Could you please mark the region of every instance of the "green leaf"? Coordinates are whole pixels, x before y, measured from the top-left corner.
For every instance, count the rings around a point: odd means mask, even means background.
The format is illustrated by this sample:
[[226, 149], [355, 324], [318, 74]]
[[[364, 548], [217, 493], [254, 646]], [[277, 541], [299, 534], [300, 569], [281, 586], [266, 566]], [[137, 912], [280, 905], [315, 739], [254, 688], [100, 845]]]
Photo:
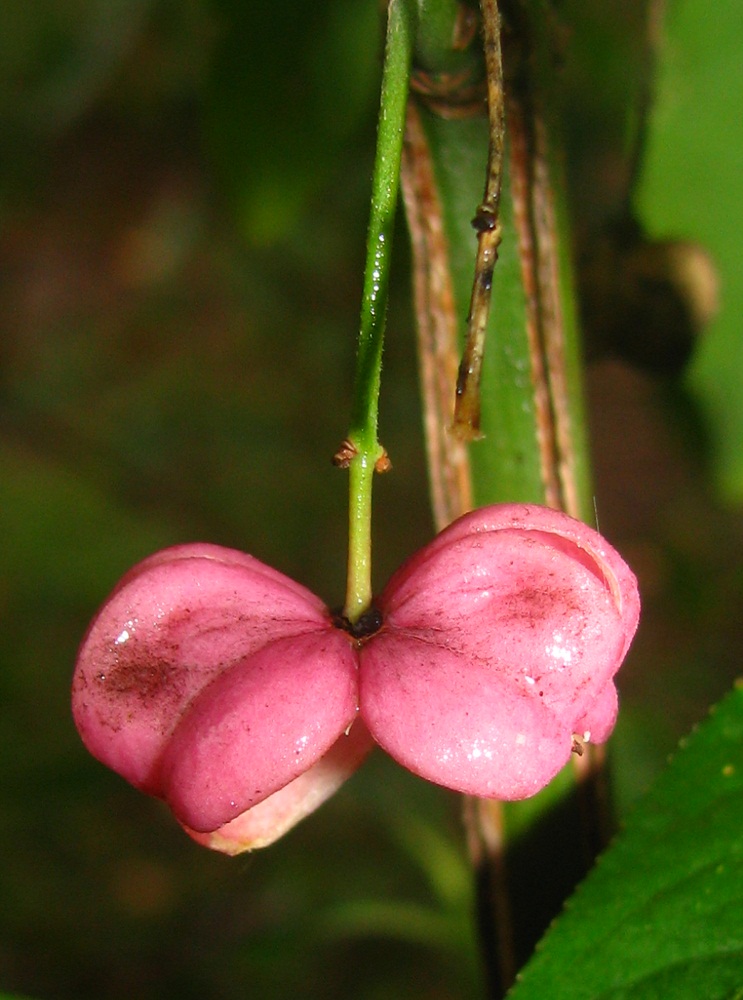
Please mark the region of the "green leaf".
[[[485, 439], [470, 448], [476, 504], [544, 501], [533, 401], [525, 312], [525, 303], [506, 175], [500, 213], [504, 234], [493, 278], [493, 292], [482, 384], [482, 428]], [[481, 198], [487, 160], [487, 122], [483, 118], [447, 120], [426, 114], [423, 119], [431, 147], [443, 207], [456, 306], [463, 336], [474, 271], [476, 237], [470, 221]]]
[[571, 900], [508, 996], [515, 1000], [548, 997], [552, 1000], [648, 1000], [661, 997], [665, 1000], [719, 1000], [743, 997], [743, 923], [740, 904], [743, 899], [743, 685], [739, 685], [681, 747], [674, 760], [630, 817], [627, 826]]
[[743, 394], [739, 391], [743, 372], [743, 339], [740, 335], [740, 317], [743, 310], [743, 272], [739, 266], [743, 208], [739, 194], [743, 144], [743, 118], [740, 107], [740, 55], [743, 30], [739, 4], [733, 0], [710, 4], [702, 0], [681, 0], [670, 7], [660, 62], [655, 105], [649, 125], [645, 163], [636, 201], [644, 223], [653, 236], [698, 240], [710, 252], [718, 271], [721, 289], [721, 313], [703, 337], [687, 382], [702, 410], [710, 437], [711, 457], [718, 486], [727, 500], [743, 501]]

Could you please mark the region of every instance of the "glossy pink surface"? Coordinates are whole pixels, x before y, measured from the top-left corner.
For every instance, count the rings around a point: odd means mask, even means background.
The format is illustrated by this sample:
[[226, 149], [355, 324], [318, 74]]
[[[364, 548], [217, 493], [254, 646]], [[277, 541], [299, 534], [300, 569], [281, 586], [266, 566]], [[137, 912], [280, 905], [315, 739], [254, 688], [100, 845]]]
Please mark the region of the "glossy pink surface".
[[362, 715], [376, 741], [404, 766], [430, 780], [473, 795], [513, 799], [531, 796], [548, 782], [570, 757], [573, 732], [586, 739], [604, 740], [613, 728], [618, 704], [612, 678], [621, 663], [638, 623], [639, 600], [634, 576], [615, 551], [592, 529], [558, 512], [530, 505], [502, 505], [472, 512], [454, 523], [414, 556], [393, 577], [377, 603], [384, 616], [384, 629], [364, 648], [359, 690]]
[[345, 634], [327, 627], [323, 631], [278, 639], [249, 655], [213, 681], [193, 703], [173, 733], [162, 760], [161, 792], [173, 809], [178, 819], [198, 831], [213, 831], [293, 781], [323, 756], [355, 719], [357, 695], [355, 654]]
[[375, 603], [383, 618], [379, 631], [357, 639], [333, 620], [323, 603], [302, 586], [245, 554], [206, 544], [175, 547], [146, 559], [125, 576], [96, 616], [80, 648], [73, 684], [73, 714], [88, 750], [136, 786], [166, 800], [183, 826], [199, 841], [229, 854], [271, 842], [324, 801], [359, 764], [375, 740], [405, 767], [432, 781], [479, 797], [527, 798], [542, 788], [569, 759], [575, 733], [583, 740], [604, 741], [613, 729], [618, 704], [613, 680], [638, 624], [639, 602], [635, 578], [619, 555], [592, 529], [560, 513], [533, 505], [501, 505], [472, 512], [454, 523], [401, 567]]
[[374, 742], [360, 719], [356, 719], [347, 735], [343, 733], [325, 755], [307, 770], [284, 787], [220, 828], [210, 832], [199, 833], [186, 827], [187, 832], [198, 842], [212, 849], [233, 855], [270, 845], [326, 801], [358, 767], [374, 746]]
[[195, 829], [215, 829], [289, 782], [323, 756], [357, 715], [356, 664], [348, 637], [334, 628], [321, 601], [295, 582], [247, 555], [209, 545], [192, 545], [158, 553], [129, 572], [99, 612], [81, 646], [73, 683], [73, 713], [78, 730], [91, 753], [139, 788], [168, 800], [180, 821]]

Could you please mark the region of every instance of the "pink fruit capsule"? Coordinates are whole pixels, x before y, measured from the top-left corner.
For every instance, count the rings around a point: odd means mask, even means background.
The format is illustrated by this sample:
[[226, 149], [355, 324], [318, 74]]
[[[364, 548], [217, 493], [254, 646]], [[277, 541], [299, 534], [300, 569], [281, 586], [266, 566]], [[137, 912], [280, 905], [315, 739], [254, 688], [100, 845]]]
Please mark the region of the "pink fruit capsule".
[[594, 530], [558, 512], [528, 504], [482, 508], [458, 520], [412, 557], [394, 575], [360, 628], [349, 628], [305, 588], [246, 554], [206, 544], [179, 546], [147, 558], [125, 576], [96, 616], [80, 648], [73, 683], [73, 714], [83, 740], [93, 754], [140, 789], [165, 799], [182, 825], [199, 841], [229, 854], [270, 843], [324, 801], [356, 769], [375, 741], [407, 768], [429, 780], [479, 797], [527, 798], [544, 786], [570, 757], [574, 733], [582, 740], [605, 741], [615, 723], [617, 702], [613, 680], [638, 624], [639, 602], [635, 578], [619, 555]]
[[398, 569], [377, 602], [384, 618], [384, 628], [361, 650], [360, 701], [362, 717], [376, 741], [405, 767], [432, 781], [476, 796], [515, 799], [531, 796], [545, 785], [570, 757], [573, 732], [598, 742], [607, 738], [615, 722], [617, 703], [613, 680], [638, 625], [639, 601], [635, 577], [615, 550], [596, 531], [557, 511], [530, 505], [501, 505], [477, 510], [457, 520]]
[[348, 636], [335, 628], [322, 602], [299, 584], [245, 554], [211, 545], [189, 545], [163, 551], [139, 564], [125, 576], [92, 623], [80, 649], [73, 684], [73, 713], [78, 730], [91, 753], [139, 788], [167, 800], [181, 823], [197, 831], [214, 831], [285, 786], [316, 764], [354, 722], [357, 714], [356, 657]]

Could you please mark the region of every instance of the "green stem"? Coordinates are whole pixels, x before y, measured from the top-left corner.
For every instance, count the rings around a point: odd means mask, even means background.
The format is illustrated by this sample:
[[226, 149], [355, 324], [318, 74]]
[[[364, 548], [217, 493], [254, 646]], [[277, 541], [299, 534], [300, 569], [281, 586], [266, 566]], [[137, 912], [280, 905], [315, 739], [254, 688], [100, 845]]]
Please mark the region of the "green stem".
[[381, 365], [393, 231], [397, 199], [414, 27], [414, 0], [390, 0], [372, 193], [353, 403], [348, 441], [354, 453], [350, 463], [349, 542], [347, 589], [344, 614], [353, 624], [370, 607], [372, 598], [371, 571], [371, 500], [374, 469], [383, 452], [377, 436]]

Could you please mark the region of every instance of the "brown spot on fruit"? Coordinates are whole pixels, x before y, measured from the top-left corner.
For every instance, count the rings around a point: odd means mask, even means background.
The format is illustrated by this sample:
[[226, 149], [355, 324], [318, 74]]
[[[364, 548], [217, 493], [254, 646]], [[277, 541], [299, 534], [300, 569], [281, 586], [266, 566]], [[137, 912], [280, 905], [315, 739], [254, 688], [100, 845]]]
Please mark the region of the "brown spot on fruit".
[[112, 699], [138, 697], [143, 702], [151, 702], [166, 696], [170, 699], [176, 700], [181, 697], [184, 686], [184, 668], [165, 658], [151, 657], [120, 657], [114, 667], [105, 673], [98, 674], [97, 678]]

